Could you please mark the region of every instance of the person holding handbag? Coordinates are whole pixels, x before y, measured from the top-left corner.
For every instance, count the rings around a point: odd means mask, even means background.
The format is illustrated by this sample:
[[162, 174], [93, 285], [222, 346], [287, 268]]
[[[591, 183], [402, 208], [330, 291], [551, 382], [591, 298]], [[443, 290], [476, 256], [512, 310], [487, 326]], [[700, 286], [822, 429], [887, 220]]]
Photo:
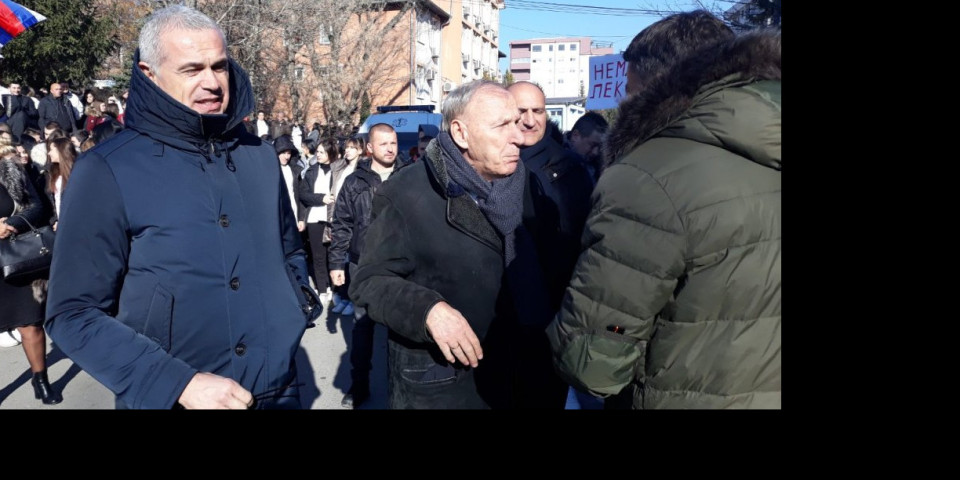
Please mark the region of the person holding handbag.
[[[46, 367], [46, 338], [43, 326], [46, 289], [44, 280], [36, 280], [30, 283], [16, 284], [0, 281], [0, 333], [16, 328], [21, 336], [23, 348], [29, 362], [32, 374], [31, 382], [36, 398], [47, 404], [59, 404], [63, 396], [49, 384]], [[50, 217], [49, 212], [45, 212], [40, 196], [17, 161], [17, 152], [14, 146], [0, 147], [0, 241], [7, 241], [9, 237], [32, 230], [32, 226], [44, 225], [43, 220]]]
[[306, 169], [302, 180], [299, 185], [299, 191], [300, 203], [307, 209], [304, 215], [314, 267], [314, 276], [315, 286], [325, 307], [332, 299], [327, 258], [327, 248], [330, 243], [330, 225], [328, 219], [328, 211], [335, 198], [332, 192], [332, 178], [331, 163], [339, 157], [338, 147], [330, 141], [325, 141], [316, 147], [316, 162]]

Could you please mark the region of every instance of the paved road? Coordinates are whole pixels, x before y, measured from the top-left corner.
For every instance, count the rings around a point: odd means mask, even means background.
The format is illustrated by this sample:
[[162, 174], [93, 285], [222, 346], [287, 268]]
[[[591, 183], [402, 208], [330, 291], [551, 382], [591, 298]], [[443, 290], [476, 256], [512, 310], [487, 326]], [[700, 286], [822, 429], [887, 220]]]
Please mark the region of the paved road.
[[[48, 406], [35, 399], [30, 381], [31, 376], [28, 364], [21, 346], [0, 348], [0, 410], [25, 409], [114, 409], [114, 395], [73, 363], [48, 339], [48, 375], [52, 384], [63, 392], [64, 400], [61, 404]], [[350, 365], [347, 347], [349, 342], [353, 317], [348, 317], [332, 314], [328, 317], [326, 311], [315, 327], [306, 331], [296, 360], [300, 371], [300, 380], [306, 384], [301, 391], [303, 395], [302, 402], [312, 409], [342, 409], [340, 402], [350, 383]], [[374, 368], [371, 374], [371, 398], [359, 409], [386, 409], [386, 328], [377, 323], [376, 328], [373, 360]]]

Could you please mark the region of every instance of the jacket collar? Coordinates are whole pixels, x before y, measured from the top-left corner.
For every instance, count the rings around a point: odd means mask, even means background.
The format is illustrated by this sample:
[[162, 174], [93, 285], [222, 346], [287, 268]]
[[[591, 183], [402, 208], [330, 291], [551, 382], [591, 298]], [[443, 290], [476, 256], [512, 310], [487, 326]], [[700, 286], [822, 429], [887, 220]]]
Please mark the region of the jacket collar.
[[138, 49], [134, 55], [129, 96], [124, 116], [125, 126], [167, 144], [181, 149], [192, 150], [199, 146], [214, 140], [227, 141], [235, 141], [244, 130], [242, 124], [243, 116], [254, 109], [252, 87], [246, 73], [233, 59], [229, 59], [229, 79], [230, 98], [227, 110], [224, 115], [202, 115], [190, 109], [166, 93], [143, 73], [138, 66], [140, 55]]
[[497, 252], [503, 254], [503, 240], [483, 214], [474, 200], [460, 187], [451, 183], [446, 166], [446, 161], [451, 161], [449, 153], [444, 151], [437, 139], [430, 141], [426, 150], [426, 165], [428, 173], [434, 180], [436, 191], [447, 200], [446, 220], [455, 228], [492, 248]]

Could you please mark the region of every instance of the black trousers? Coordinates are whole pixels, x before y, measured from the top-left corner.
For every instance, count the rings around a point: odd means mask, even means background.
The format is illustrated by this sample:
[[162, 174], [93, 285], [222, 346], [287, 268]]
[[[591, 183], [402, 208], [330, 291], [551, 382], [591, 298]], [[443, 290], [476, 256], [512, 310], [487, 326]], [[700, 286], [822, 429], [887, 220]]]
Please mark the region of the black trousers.
[[[374, 338], [374, 323], [365, 310], [354, 304], [354, 317], [350, 351], [352, 387], [362, 389], [369, 389], [369, 377], [372, 365]], [[348, 265], [348, 271], [354, 273], [358, 266], [350, 261]]]
[[328, 245], [323, 243], [323, 233], [328, 223], [322, 221], [314, 223], [307, 223], [306, 231], [310, 240], [309, 242], [312, 259], [314, 279], [317, 291], [323, 294], [330, 285], [330, 281], [327, 258], [327, 253]]

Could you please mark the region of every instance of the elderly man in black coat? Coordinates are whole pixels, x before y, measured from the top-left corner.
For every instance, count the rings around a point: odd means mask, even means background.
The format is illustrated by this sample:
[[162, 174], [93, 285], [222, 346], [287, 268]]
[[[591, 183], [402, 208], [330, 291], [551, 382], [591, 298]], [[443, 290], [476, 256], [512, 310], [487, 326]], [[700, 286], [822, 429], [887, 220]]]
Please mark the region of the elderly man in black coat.
[[394, 175], [374, 196], [371, 222], [366, 233], [364, 253], [349, 294], [376, 321], [389, 327], [389, 404], [390, 408], [455, 409], [515, 408], [562, 408], [567, 386], [556, 380], [552, 390], [543, 388], [543, 382], [532, 380], [554, 375], [544, 329], [556, 311], [550, 305], [546, 266], [557, 261], [539, 250], [534, 234], [541, 229], [526, 170], [519, 156], [523, 140], [516, 101], [500, 84], [479, 80], [462, 86], [450, 93], [443, 104], [443, 129], [427, 148], [425, 158]]

